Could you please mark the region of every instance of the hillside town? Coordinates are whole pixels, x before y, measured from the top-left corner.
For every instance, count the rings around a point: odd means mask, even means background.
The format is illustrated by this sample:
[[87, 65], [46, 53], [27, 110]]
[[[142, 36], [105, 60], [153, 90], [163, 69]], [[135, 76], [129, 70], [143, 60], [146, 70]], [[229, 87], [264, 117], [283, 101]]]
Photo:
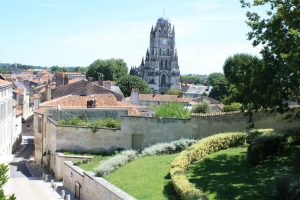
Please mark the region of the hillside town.
[[[165, 14], [154, 21], [154, 25], [149, 24], [150, 34], [145, 36], [149, 45], [140, 64], [129, 66], [122, 58], [96, 59], [87, 67], [60, 66], [39, 66], [18, 64], [0, 63], [0, 200], [52, 199], [79, 200], [129, 200], [140, 199], [144, 200], [173, 199], [189, 200], [200, 199], [267, 199], [300, 200], [300, 173], [300, 122], [299, 89], [300, 81], [299, 54], [300, 29], [293, 24], [300, 22], [300, 4], [296, 1], [277, 3], [266, 0], [265, 4], [278, 8], [272, 12], [282, 12], [286, 15], [276, 15], [277, 22], [283, 16], [293, 16], [294, 23], [285, 26], [286, 30], [261, 31], [271, 27], [273, 18], [260, 23], [260, 29], [253, 25], [261, 20], [247, 15], [252, 32], [251, 38], [260, 44], [265, 45], [260, 57], [245, 53], [237, 53], [228, 56], [223, 65], [223, 72], [212, 72], [204, 75], [193, 73], [182, 73], [181, 59], [183, 55], [177, 41], [180, 31]], [[266, 34], [276, 34], [276, 42]], [[243, 7], [253, 8], [248, 4], [242, 2]], [[290, 35], [287, 39], [280, 31]], [[283, 23], [290, 23], [285, 18]]]

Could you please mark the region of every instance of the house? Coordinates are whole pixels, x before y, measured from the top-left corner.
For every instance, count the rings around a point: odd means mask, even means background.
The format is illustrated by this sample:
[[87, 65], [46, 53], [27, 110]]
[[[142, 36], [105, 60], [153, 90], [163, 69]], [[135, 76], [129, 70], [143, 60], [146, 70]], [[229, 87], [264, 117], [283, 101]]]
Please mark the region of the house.
[[195, 98], [203, 96], [204, 94], [207, 95], [209, 94], [212, 89], [212, 86], [199, 85], [187, 84], [182, 84], [181, 88], [183, 92], [183, 95], [190, 98]]
[[79, 72], [59, 72], [54, 75], [54, 80], [56, 84], [56, 87], [59, 87], [70, 83], [70, 81], [74, 79], [78, 79], [82, 80], [85, 79], [85, 75]]
[[12, 83], [8, 81], [0, 79], [0, 163], [4, 162], [8, 162], [12, 157], [12, 153], [16, 150], [19, 142], [20, 144], [21, 130], [21, 121], [20, 112], [17, 108], [17, 104], [12, 98]]
[[[61, 119], [64, 118], [77, 117], [83, 114], [90, 113], [90, 120], [109, 117], [115, 118], [119, 118], [125, 115], [140, 115], [140, 113], [137, 106], [136, 106], [124, 101], [120, 101], [112, 94], [98, 94], [83, 96], [70, 94], [70, 95], [65, 96], [47, 101], [40, 104], [37, 109], [34, 110], [34, 125], [35, 147], [35, 159], [36, 163], [41, 164], [48, 161], [42, 161], [44, 156], [49, 152], [52, 153], [59, 149], [56, 145], [62, 142], [59, 137], [55, 137], [57, 132], [53, 131], [53, 127], [49, 125], [49, 117], [57, 116]], [[71, 139], [67, 142], [69, 142], [75, 146], [77, 145], [78, 149], [82, 145], [87, 149], [90, 147], [86, 144], [84, 144], [79, 140]], [[93, 106], [89, 107], [88, 102], [93, 101]], [[114, 133], [115, 137], [119, 137], [119, 135]], [[98, 140], [99, 144], [104, 141], [99, 141]], [[100, 144], [97, 148], [101, 148]], [[59, 115], [56, 113], [60, 113]]]
[[125, 97], [124, 96], [123, 94], [112, 90], [112, 86], [110, 89], [96, 83], [91, 80], [84, 80], [77, 81], [69, 84], [63, 85], [59, 87], [55, 87], [55, 88], [47, 86], [45, 87], [45, 91], [40, 93], [41, 98], [41, 102], [61, 97], [72, 94], [73, 95], [87, 96], [95, 94], [113, 94], [116, 98], [117, 100], [121, 100]]

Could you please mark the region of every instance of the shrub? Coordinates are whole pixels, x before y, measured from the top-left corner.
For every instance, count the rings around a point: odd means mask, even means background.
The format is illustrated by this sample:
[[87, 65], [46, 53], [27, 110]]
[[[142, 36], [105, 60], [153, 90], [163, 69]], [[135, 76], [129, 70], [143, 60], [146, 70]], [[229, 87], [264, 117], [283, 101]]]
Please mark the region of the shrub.
[[198, 161], [204, 157], [210, 154], [226, 148], [242, 145], [246, 142], [247, 137], [247, 133], [243, 132], [234, 132], [230, 133], [223, 133], [214, 135], [200, 140], [196, 143], [178, 155], [171, 164], [171, 171], [170, 171], [172, 182], [177, 193], [183, 200], [207, 199], [202, 191], [198, 189], [191, 183], [189, 181], [185, 173], [191, 163]]
[[242, 104], [235, 102], [233, 103], [232, 103], [229, 105], [225, 105], [222, 110], [222, 112], [227, 112], [240, 111], [242, 106]]
[[247, 152], [247, 158], [248, 162], [252, 165], [257, 165], [267, 158], [268, 156], [273, 155], [277, 153], [283, 148], [283, 144], [284, 140], [283, 141], [283, 136], [279, 135], [263, 135], [265, 136], [260, 136], [255, 139], [249, 146]]
[[276, 177], [275, 184], [276, 192], [278, 199], [285, 200], [299, 200], [300, 198], [300, 179], [299, 177], [295, 177], [288, 175], [284, 175], [277, 178]]
[[166, 91], [166, 94], [171, 95], [181, 95], [184, 93], [179, 89], [170, 89]]
[[106, 176], [119, 168], [123, 166], [129, 162], [133, 160], [138, 156], [138, 152], [134, 150], [125, 150], [127, 151], [122, 151], [122, 152], [100, 163], [100, 164], [96, 171], [96, 175], [101, 177]]
[[248, 143], [251, 143], [252, 142], [259, 136], [273, 135], [276, 134], [274, 130], [275, 129], [253, 129], [249, 131], [248, 136]]
[[187, 148], [196, 142], [192, 139], [181, 139], [179, 140], [167, 143], [161, 143], [155, 144], [151, 146], [144, 149], [141, 153], [142, 156], [151, 156], [155, 155], [164, 154], [164, 153], [169, 154], [179, 152]]
[[62, 125], [81, 126], [95, 128], [119, 128], [121, 127], [120, 122], [119, 120], [111, 118], [107, 118], [93, 121], [90, 121], [86, 118], [84, 119], [80, 117], [76, 118], [75, 117], [71, 118], [67, 118], [62, 120], [59, 120], [57, 124]]
[[191, 112], [194, 113], [207, 113], [211, 112], [210, 102], [207, 100], [202, 100], [204, 101], [199, 103], [194, 106], [193, 107]]
[[287, 133], [284, 135], [286, 143], [289, 145], [299, 145], [300, 143], [300, 134], [297, 132], [289, 132], [291, 133]]
[[176, 118], [185, 119], [190, 118], [190, 112], [186, 109], [181, 104], [176, 102], [171, 102], [173, 103], [164, 104], [156, 107], [155, 112], [155, 116], [157, 117], [172, 118]]

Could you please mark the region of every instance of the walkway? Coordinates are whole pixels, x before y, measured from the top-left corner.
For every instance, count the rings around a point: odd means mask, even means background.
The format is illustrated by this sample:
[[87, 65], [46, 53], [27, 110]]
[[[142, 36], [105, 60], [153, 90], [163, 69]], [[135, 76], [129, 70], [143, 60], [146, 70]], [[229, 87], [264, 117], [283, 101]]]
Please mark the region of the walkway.
[[17, 153], [13, 160], [10, 164], [10, 177], [8, 182], [4, 187], [5, 194], [8, 195], [14, 193], [18, 200], [28, 200], [26, 199], [35, 200], [50, 200], [57, 199], [57, 196], [51, 191], [49, 186], [43, 181], [38, 178], [32, 176], [26, 165], [26, 164], [30, 159], [34, 151], [34, 147], [33, 136], [23, 136], [23, 141], [21, 151]]

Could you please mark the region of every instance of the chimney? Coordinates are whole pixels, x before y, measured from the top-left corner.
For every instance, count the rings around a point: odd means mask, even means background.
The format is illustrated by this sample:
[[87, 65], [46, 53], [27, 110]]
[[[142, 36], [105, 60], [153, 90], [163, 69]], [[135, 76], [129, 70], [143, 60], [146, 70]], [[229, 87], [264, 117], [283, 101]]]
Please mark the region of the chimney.
[[99, 73], [98, 76], [98, 84], [101, 86], [103, 86], [104, 77], [103, 73]]
[[133, 88], [131, 92], [131, 103], [136, 104], [134, 105], [139, 105], [139, 89], [137, 88]]
[[88, 77], [88, 81], [91, 82], [93, 81], [93, 77]]
[[108, 88], [106, 89], [111, 89], [112, 82], [110, 81], [103, 81], [103, 87]]
[[47, 84], [45, 87], [45, 89], [46, 101], [47, 101], [51, 100], [52, 96], [51, 92], [51, 88], [50, 85]]

